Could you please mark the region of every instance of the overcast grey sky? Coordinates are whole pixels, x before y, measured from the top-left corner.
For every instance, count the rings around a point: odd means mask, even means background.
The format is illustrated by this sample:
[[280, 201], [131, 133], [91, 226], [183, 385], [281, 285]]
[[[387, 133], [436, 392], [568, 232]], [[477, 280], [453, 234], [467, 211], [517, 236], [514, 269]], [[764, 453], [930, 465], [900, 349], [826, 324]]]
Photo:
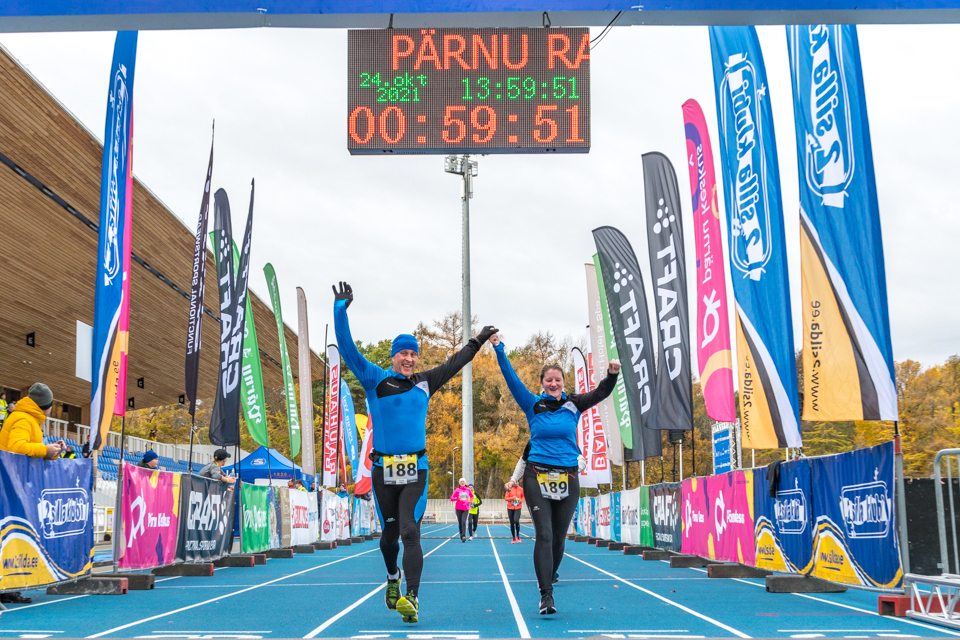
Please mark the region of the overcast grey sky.
[[[460, 179], [444, 173], [441, 156], [351, 157], [346, 150], [346, 30], [252, 30], [141, 32], [135, 82], [135, 173], [192, 231], [195, 227], [210, 141], [210, 122], [217, 118], [214, 185], [228, 190], [236, 212], [244, 212], [251, 176], [257, 180], [251, 287], [267, 300], [262, 266], [269, 260], [276, 268], [288, 325], [295, 326], [297, 285], [307, 292], [314, 350], [319, 352], [325, 323], [332, 322], [330, 284], [349, 280], [357, 298], [350, 310], [354, 337], [367, 342], [392, 337], [461, 307]], [[720, 175], [715, 103], [707, 28], [617, 27], [592, 53], [592, 146], [590, 154], [482, 156], [471, 209], [473, 309], [481, 324], [497, 323], [507, 344], [518, 344], [539, 329], [580, 338], [587, 321], [584, 265], [594, 253], [591, 229], [605, 224], [620, 228], [632, 241], [649, 288], [649, 267], [643, 223], [642, 153], [661, 150], [675, 165], [684, 202], [689, 191], [681, 103], [696, 98], [707, 116]], [[883, 227], [894, 356], [934, 365], [960, 350], [960, 310], [953, 266], [960, 223], [955, 197], [960, 104], [960, 26], [874, 26], [859, 31]], [[0, 42], [101, 139], [114, 34], [108, 33], [0, 34]], [[800, 291], [797, 168], [785, 31], [782, 27], [759, 28], [776, 124], [797, 347]], [[693, 274], [695, 255], [689, 210], [684, 215], [689, 273]]]

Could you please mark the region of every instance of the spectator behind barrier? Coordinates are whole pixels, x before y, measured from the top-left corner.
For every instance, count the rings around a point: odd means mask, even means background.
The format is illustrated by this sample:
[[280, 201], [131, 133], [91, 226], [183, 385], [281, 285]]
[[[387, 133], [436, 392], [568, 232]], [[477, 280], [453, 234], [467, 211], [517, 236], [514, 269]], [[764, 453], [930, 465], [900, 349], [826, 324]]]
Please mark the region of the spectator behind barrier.
[[7, 397], [5, 392], [0, 392], [0, 426], [5, 421], [8, 415], [8, 408]]
[[30, 387], [27, 398], [20, 399], [0, 430], [0, 450], [3, 450], [36, 458], [55, 459], [67, 448], [63, 439], [44, 446], [41, 425], [50, 415], [53, 403], [53, 393], [47, 385], [38, 382]]
[[159, 466], [159, 456], [155, 451], [149, 450], [144, 455], [140, 462], [138, 462], [137, 466], [143, 468], [154, 470]]
[[221, 469], [230, 455], [226, 450], [221, 448], [216, 450], [214, 454], [214, 461], [205, 465], [198, 475], [202, 477], [210, 478], [216, 480], [229, 484], [236, 484], [236, 478], [223, 474]]

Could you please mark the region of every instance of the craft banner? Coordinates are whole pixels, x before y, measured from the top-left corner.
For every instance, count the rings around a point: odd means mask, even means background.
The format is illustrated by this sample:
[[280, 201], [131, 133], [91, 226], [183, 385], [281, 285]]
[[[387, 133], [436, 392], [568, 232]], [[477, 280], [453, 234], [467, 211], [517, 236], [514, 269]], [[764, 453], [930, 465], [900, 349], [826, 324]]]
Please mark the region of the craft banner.
[[341, 384], [341, 362], [339, 350], [336, 345], [328, 345], [326, 353], [330, 377], [327, 402], [326, 423], [324, 432], [322, 464], [323, 468], [322, 487], [336, 487], [338, 474], [338, 449], [341, 414], [340, 398]]
[[242, 553], [258, 553], [271, 548], [270, 503], [271, 488], [266, 486], [259, 486], [247, 483], [241, 483], [243, 512]]
[[[693, 429], [693, 396], [691, 370], [687, 279], [680, 197], [674, 168], [665, 155], [658, 153], [648, 153], [642, 155], [648, 245], [656, 311], [658, 367], [655, 390], [657, 413], [655, 422], [648, 422], [646, 426], [660, 430], [685, 431]], [[671, 434], [671, 441], [678, 435], [684, 434]]]
[[655, 547], [656, 543], [653, 531], [653, 527], [652, 514], [650, 500], [650, 486], [644, 486], [639, 488], [639, 509], [640, 545], [651, 547]]
[[[601, 418], [599, 407], [595, 404], [584, 414], [589, 416], [589, 422], [591, 434], [591, 447], [583, 451], [587, 464], [586, 470], [595, 478], [598, 484], [612, 484], [612, 474], [610, 466], [608, 441]], [[593, 363], [588, 342], [588, 351], [586, 355], [586, 365], [588, 384], [590, 391], [597, 387]], [[603, 375], [606, 376], [606, 368]]]
[[808, 574], [812, 568], [813, 535], [814, 525], [812, 514], [811, 471], [809, 459], [801, 459], [779, 464], [779, 481], [775, 497], [770, 496], [767, 467], [754, 468], [754, 501], [755, 511], [756, 567], [781, 572]]
[[272, 264], [267, 263], [264, 268], [278, 332], [285, 392], [287, 416], [291, 453], [290, 459], [293, 460], [300, 451], [301, 445], [300, 424], [295, 387], [286, 344], [284, 326], [277, 278]]
[[734, 471], [705, 478], [708, 501], [707, 520], [708, 529], [711, 534], [707, 541], [709, 554], [707, 558], [755, 566], [754, 501], [753, 478], [752, 470], [747, 471]]
[[[346, 455], [352, 471], [352, 475], [356, 475], [356, 471], [360, 465], [357, 438], [358, 437], [355, 413], [352, 395], [346, 382], [341, 376], [341, 387], [340, 400], [342, 404], [341, 419], [341, 426], [343, 433], [342, 439]], [[345, 484], [347, 476], [345, 467], [344, 472]]]
[[813, 421], [867, 420], [899, 420], [887, 300], [881, 226], [856, 25], [808, 25], [787, 27], [794, 103], [800, 195], [804, 401], [803, 419]]
[[235, 491], [232, 485], [194, 475], [183, 474], [181, 478], [180, 530], [178, 540], [176, 559], [180, 562], [213, 562], [230, 553], [232, 548], [234, 536]]
[[595, 498], [597, 508], [596, 517], [596, 537], [606, 540], [610, 540], [612, 533], [611, 494], [607, 493]]
[[[595, 370], [602, 372], [607, 372], [609, 362], [608, 347], [605, 330], [604, 316], [605, 302], [601, 304], [596, 267], [592, 264], [585, 264], [588, 300], [587, 357]], [[606, 438], [607, 457], [612, 465], [623, 465], [622, 442], [614, 399], [617, 395], [616, 391], [594, 407]], [[618, 376], [617, 383], [621, 388], [623, 383], [622, 376]]]
[[189, 401], [189, 411], [191, 416], [195, 415], [196, 405], [204, 308], [205, 275], [207, 252], [206, 237], [208, 225], [210, 193], [214, 153], [214, 145], [212, 139], [210, 155], [201, 204], [196, 235], [192, 268], [191, 291], [185, 362], [185, 394]]
[[900, 588], [903, 577], [901, 565], [894, 496], [894, 442], [838, 455], [811, 458], [811, 481], [816, 528], [813, 546], [814, 564], [811, 575], [836, 582], [873, 587]]
[[111, 69], [103, 147], [92, 354], [91, 419], [91, 448], [99, 451], [105, 443], [114, 415], [124, 415], [126, 407], [126, 373], [129, 336], [130, 273], [132, 216], [133, 89], [138, 32], [117, 32]]
[[178, 543], [180, 503], [180, 492], [181, 474], [143, 468], [127, 464], [123, 468], [122, 481], [123, 485], [122, 516], [123, 537], [119, 567], [127, 569], [150, 569], [175, 563]]
[[640, 545], [640, 520], [639, 516], [640, 506], [640, 494], [641, 488], [620, 492], [620, 541], [633, 545]]
[[610, 539], [616, 541], [621, 541], [622, 532], [621, 513], [620, 503], [621, 499], [621, 492], [616, 492], [611, 494], [611, 504], [610, 508], [611, 526], [611, 535]]
[[291, 529], [290, 545], [297, 545], [311, 544], [318, 539], [316, 524], [316, 517], [314, 517], [313, 537], [311, 537], [311, 525], [310, 512], [312, 503], [315, 514], [317, 501], [315, 493], [297, 490], [289, 490], [288, 495], [290, 507]]
[[87, 459], [63, 459], [52, 462], [0, 450], [0, 535], [0, 591], [37, 588], [80, 577], [91, 572], [94, 541], [93, 524], [93, 463]]
[[653, 534], [655, 546], [662, 549], [677, 551], [681, 551], [682, 529], [682, 524], [680, 516], [681, 502], [681, 483], [662, 483], [649, 487]]
[[798, 397], [779, 173], [770, 101], [762, 55], [755, 27], [709, 27], [720, 133], [721, 153], [729, 228], [731, 276], [736, 301], [737, 337], [742, 444], [745, 449], [764, 449], [802, 446], [799, 425]]
[[247, 309], [249, 265], [253, 221], [254, 187], [252, 183], [249, 208], [238, 263], [234, 269], [234, 248], [230, 206], [226, 192], [220, 188], [214, 195], [215, 224], [214, 245], [219, 284], [221, 332], [220, 351], [220, 372], [214, 406], [212, 412], [209, 433], [210, 443], [226, 447], [240, 445], [239, 420], [240, 416], [242, 367], [242, 350], [236, 347], [242, 343], [245, 330]]
[[[614, 391], [607, 400], [613, 404], [616, 428], [610, 430], [619, 432], [622, 445], [624, 449], [624, 460], [632, 460], [633, 433], [624, 375], [619, 375]], [[619, 359], [619, 354], [610, 319], [602, 273], [600, 266], [598, 253], [593, 255], [594, 265], [593, 272], [596, 278], [596, 294], [599, 300], [600, 315], [598, 319], [594, 308], [594, 318], [601, 323], [603, 334], [602, 339], [606, 349], [607, 361]], [[588, 283], [588, 293], [592, 290]], [[601, 338], [597, 337], [598, 345]]]
[[611, 227], [601, 227], [593, 230], [614, 337], [618, 351], [624, 355], [624, 364], [621, 373], [626, 386], [633, 432], [633, 460], [662, 455], [660, 432], [653, 430], [657, 423], [656, 373], [654, 359], [655, 350], [652, 337], [645, 291], [637, 258], [629, 242], [621, 232]]
[[701, 387], [708, 416], [719, 422], [732, 422], [737, 418], [734, 403], [733, 375], [725, 269], [714, 162], [708, 128], [700, 105], [694, 100], [688, 100], [682, 106], [685, 129], [693, 215], [693, 227], [696, 249], [697, 283], [697, 353]]
[[301, 430], [302, 446], [301, 466], [305, 474], [316, 475], [314, 432], [314, 419], [312, 361], [312, 355], [309, 344], [309, 328], [306, 297], [302, 288], [297, 287], [298, 313], [298, 355], [300, 390], [300, 424], [307, 427]]
[[708, 499], [706, 477], [694, 477], [683, 480], [681, 495], [683, 503], [682, 518], [683, 531], [681, 549], [682, 553], [708, 558], [714, 558], [712, 547], [714, 527], [709, 517], [710, 509]]

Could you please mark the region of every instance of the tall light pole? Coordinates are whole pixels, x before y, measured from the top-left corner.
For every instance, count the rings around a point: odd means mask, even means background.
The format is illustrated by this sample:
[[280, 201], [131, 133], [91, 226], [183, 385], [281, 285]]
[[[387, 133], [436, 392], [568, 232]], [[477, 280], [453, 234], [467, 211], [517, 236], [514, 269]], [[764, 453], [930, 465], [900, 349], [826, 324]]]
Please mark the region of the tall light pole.
[[[462, 321], [462, 346], [466, 346], [467, 342], [472, 337], [472, 315], [470, 301], [469, 202], [473, 195], [473, 178], [478, 175], [478, 162], [470, 159], [469, 155], [458, 156], [450, 155], [445, 158], [444, 167], [446, 172], [462, 176], [461, 196], [462, 204], [462, 296], [463, 300]], [[469, 362], [463, 369], [462, 402], [462, 472], [469, 485], [474, 483], [472, 373], [472, 366]]]

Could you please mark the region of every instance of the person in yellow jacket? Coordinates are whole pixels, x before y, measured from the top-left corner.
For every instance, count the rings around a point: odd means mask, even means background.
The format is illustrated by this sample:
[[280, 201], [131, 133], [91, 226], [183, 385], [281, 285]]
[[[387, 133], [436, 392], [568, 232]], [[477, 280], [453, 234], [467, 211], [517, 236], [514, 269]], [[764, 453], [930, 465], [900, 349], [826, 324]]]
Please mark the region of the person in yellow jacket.
[[30, 387], [27, 397], [18, 401], [13, 412], [8, 417], [0, 430], [0, 450], [30, 456], [35, 458], [56, 459], [67, 448], [63, 440], [44, 446], [41, 425], [51, 413], [53, 402], [53, 394], [49, 387], [42, 383], [36, 383]]
[[8, 406], [7, 397], [5, 392], [0, 392], [0, 427], [7, 417], [8, 415]]

